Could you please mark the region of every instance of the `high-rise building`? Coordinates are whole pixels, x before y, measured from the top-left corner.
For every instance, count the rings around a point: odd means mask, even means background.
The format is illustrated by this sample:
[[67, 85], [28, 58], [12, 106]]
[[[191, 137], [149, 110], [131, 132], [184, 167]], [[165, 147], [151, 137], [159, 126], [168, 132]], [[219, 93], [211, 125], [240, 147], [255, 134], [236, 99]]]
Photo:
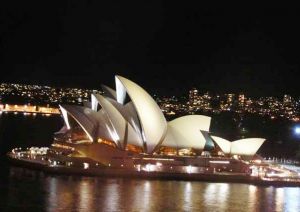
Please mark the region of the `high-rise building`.
[[200, 98], [198, 92], [199, 91], [195, 88], [194, 88], [190, 90], [189, 93], [189, 110], [191, 111], [199, 108], [200, 104]]
[[210, 110], [211, 108], [211, 98], [212, 98], [210, 94], [207, 92], [202, 96], [201, 107], [206, 110]]
[[283, 98], [283, 103], [286, 104], [290, 104], [292, 101], [292, 97], [290, 95], [286, 94], [285, 94]]
[[227, 97], [227, 102], [228, 104], [232, 104], [233, 103], [235, 94], [228, 94], [226, 95]]
[[245, 101], [245, 95], [243, 94], [239, 94], [238, 99], [238, 103], [239, 107], [244, 107]]

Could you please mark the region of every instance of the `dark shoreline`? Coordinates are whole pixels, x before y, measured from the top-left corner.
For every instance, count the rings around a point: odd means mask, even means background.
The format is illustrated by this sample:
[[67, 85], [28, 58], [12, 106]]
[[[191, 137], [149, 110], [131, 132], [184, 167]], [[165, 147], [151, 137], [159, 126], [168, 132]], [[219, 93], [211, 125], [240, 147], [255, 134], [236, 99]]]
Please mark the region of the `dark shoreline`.
[[242, 183], [263, 186], [288, 187], [300, 187], [300, 181], [289, 181], [275, 180], [269, 181], [263, 180], [259, 178], [246, 175], [236, 174], [238, 175], [207, 174], [194, 174], [196, 173], [189, 174], [183, 173], [149, 172], [145, 172], [143, 171], [139, 172], [126, 169], [118, 168], [104, 167], [100, 169], [99, 168], [95, 169], [95, 168], [86, 169], [70, 167], [51, 167], [38, 163], [30, 162], [10, 157], [11, 156], [7, 155], [8, 161], [9, 162], [14, 165], [34, 170], [38, 170], [48, 174], [61, 175], [68, 175], [89, 176], [127, 178], [145, 179], [168, 180], [175, 180], [198, 181], [210, 182], [223, 183]]

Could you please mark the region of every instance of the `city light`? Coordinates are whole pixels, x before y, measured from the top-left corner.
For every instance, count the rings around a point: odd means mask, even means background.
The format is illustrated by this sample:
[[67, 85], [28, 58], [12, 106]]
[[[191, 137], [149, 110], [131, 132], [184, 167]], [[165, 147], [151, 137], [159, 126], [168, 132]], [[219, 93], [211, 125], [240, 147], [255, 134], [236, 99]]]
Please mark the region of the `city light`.
[[83, 163], [84, 169], [88, 169], [89, 167], [89, 163]]
[[295, 135], [300, 136], [300, 126], [296, 126], [295, 128], [294, 126], [294, 131]]
[[191, 173], [192, 171], [192, 166], [191, 165], [187, 166], [186, 170], [187, 168], [187, 173]]
[[229, 161], [209, 161], [210, 163], [219, 164], [228, 164], [231, 162]]
[[[180, 100], [185, 98], [173, 96], [160, 98], [155, 95], [155, 99], [159, 105], [164, 114], [168, 116], [174, 116], [175, 114], [186, 113], [194, 114], [200, 111], [210, 111], [214, 113], [219, 113], [223, 111], [230, 111], [238, 113], [245, 113], [258, 114], [262, 116], [268, 116], [271, 120], [275, 120], [279, 118], [284, 118], [296, 122], [300, 121], [299, 106], [299, 98], [297, 99], [286, 93], [281, 99], [277, 97], [267, 97], [251, 98], [242, 93], [236, 94], [232, 93], [222, 94], [212, 94], [206, 91], [201, 91], [193, 87], [188, 94], [188, 98], [184, 101]], [[89, 101], [89, 96], [94, 92], [102, 94], [102, 91], [77, 88], [60, 88], [38, 85], [26, 85], [18, 84], [0, 83], [0, 94], [14, 98], [17, 96], [20, 98], [24, 98], [30, 101], [38, 101], [49, 104], [50, 103], [55, 105], [63, 103], [79, 104], [80, 106], [84, 102]], [[0, 105], [0, 111], [6, 112], [12, 110], [20, 112], [30, 112], [26, 109], [34, 106], [27, 105], [4, 105]], [[213, 102], [219, 102], [219, 104], [212, 107]], [[50, 113], [40, 109], [42, 113]]]

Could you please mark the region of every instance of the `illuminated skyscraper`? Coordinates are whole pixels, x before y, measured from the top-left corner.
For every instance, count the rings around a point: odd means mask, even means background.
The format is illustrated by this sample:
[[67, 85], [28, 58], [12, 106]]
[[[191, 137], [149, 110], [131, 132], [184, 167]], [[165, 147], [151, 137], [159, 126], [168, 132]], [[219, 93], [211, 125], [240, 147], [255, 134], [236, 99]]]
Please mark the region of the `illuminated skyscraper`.
[[290, 104], [292, 101], [292, 97], [290, 95], [286, 94], [285, 94], [283, 98], [283, 103], [286, 104]]
[[189, 110], [192, 111], [198, 109], [200, 105], [200, 98], [198, 92], [199, 91], [195, 88], [194, 88], [190, 90], [189, 93]]
[[244, 94], [240, 94], [238, 98], [238, 103], [239, 107], [244, 107], [245, 101], [245, 95]]

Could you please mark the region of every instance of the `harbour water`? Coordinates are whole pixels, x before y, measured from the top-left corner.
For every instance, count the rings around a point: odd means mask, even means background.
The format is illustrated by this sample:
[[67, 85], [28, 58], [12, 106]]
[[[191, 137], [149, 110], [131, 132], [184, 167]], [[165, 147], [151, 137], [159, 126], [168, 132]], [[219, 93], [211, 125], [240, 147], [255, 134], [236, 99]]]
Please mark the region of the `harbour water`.
[[47, 146], [51, 144], [53, 132], [57, 131], [62, 125], [61, 116], [30, 116], [1, 114], [0, 119], [0, 145], [1, 157], [0, 164], [1, 168], [0, 177], [0, 211], [300, 211], [300, 187], [288, 187], [258, 186], [235, 183], [214, 183], [191, 181], [155, 180], [89, 177], [45, 174], [41, 172], [13, 166], [7, 163], [5, 153], [15, 147], [40, 146]]

